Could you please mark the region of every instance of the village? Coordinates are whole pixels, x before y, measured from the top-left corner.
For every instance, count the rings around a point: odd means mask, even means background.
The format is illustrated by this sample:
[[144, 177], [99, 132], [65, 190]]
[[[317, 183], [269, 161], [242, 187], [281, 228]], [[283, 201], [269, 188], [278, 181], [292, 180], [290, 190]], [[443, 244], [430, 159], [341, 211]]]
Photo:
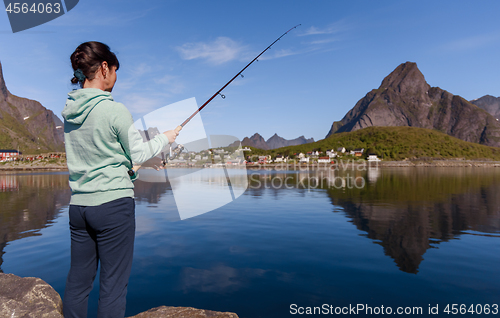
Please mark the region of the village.
[[312, 151], [305, 153], [295, 153], [287, 156], [279, 154], [275, 156], [267, 155], [252, 154], [252, 149], [249, 147], [245, 147], [232, 152], [227, 149], [222, 148], [202, 151], [198, 153], [191, 151], [181, 154], [178, 158], [169, 161], [169, 166], [207, 166], [234, 165], [251, 165], [280, 163], [291, 164], [300, 164], [304, 165], [311, 164], [334, 164], [336, 159], [342, 158], [349, 159], [355, 159], [362, 160], [366, 158], [367, 161], [382, 161], [374, 154], [367, 154], [363, 148], [359, 148], [349, 151], [344, 147], [340, 147], [336, 150], [328, 150], [324, 152], [316, 151]]
[[[366, 160], [371, 161], [382, 161], [374, 154], [366, 154], [364, 148], [357, 148], [349, 151], [344, 147], [339, 147], [336, 151], [332, 149], [324, 152], [317, 151], [312, 151], [305, 153], [296, 153], [287, 156], [281, 155], [277, 155], [273, 159], [271, 155], [255, 156], [247, 155], [246, 164], [286, 163], [313, 164], [333, 164], [336, 158], [363, 159], [366, 157]], [[251, 152], [250, 148], [246, 147], [241, 150]]]
[[[285, 156], [280, 154], [275, 156], [252, 154], [252, 148], [246, 147], [234, 150], [221, 148], [206, 150], [198, 152], [192, 151], [183, 152], [177, 158], [168, 161], [168, 166], [210, 166], [231, 165], [235, 166], [240, 165], [268, 164], [275, 163], [300, 164], [333, 164], [335, 159], [343, 158], [350, 159], [366, 159], [368, 161], [381, 161], [375, 154], [366, 154], [363, 148], [348, 150], [344, 147], [339, 147], [336, 151], [332, 149], [324, 152], [317, 151], [312, 151], [305, 153], [296, 153]], [[24, 155], [17, 150], [10, 150], [0, 149], [0, 163], [13, 162], [31, 162], [39, 160], [61, 159], [66, 157], [65, 152], [57, 152], [34, 155]]]
[[0, 149], [0, 163], [4, 162], [21, 161], [32, 161], [46, 159], [56, 159], [65, 158], [66, 154], [63, 152], [55, 152], [39, 154], [34, 154], [36, 155], [31, 154], [23, 155], [23, 153], [18, 150], [6, 149]]

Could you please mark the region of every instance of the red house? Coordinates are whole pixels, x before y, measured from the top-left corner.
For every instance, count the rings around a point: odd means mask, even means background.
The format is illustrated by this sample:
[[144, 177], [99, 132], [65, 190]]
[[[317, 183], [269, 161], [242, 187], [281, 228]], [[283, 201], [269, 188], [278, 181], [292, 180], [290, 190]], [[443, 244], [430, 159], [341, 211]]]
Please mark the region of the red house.
[[11, 158], [16, 157], [22, 154], [22, 153], [17, 150], [10, 150], [0, 149], [0, 160], [6, 160]]

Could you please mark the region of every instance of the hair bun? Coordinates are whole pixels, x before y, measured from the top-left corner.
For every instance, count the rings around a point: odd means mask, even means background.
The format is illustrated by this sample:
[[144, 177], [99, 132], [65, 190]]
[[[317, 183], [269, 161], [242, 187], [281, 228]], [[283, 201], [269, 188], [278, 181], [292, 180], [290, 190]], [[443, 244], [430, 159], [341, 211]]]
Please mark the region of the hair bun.
[[74, 77], [70, 80], [74, 84], [80, 83], [81, 87], [83, 87], [83, 83], [85, 79], [89, 80], [93, 80], [97, 71], [103, 62], [107, 62], [109, 66], [115, 66], [117, 70], [119, 68], [119, 64], [118, 60], [113, 52], [111, 52], [108, 46], [102, 43], [93, 41], [91, 42], [85, 42], [78, 46], [71, 56], [71, 62], [74, 73]]

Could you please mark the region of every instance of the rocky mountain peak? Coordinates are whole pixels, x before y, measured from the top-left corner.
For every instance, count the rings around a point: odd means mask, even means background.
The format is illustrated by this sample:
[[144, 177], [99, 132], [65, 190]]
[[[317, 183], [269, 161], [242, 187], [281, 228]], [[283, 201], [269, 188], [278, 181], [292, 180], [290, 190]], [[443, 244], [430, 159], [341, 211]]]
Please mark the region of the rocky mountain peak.
[[250, 137], [251, 139], [258, 140], [263, 140], [264, 142], [264, 138], [258, 133], [256, 133]]
[[242, 146], [249, 146], [261, 149], [268, 150], [269, 150], [269, 148], [264, 139], [260, 134], [256, 133], [254, 135], [249, 138], [247, 137], [244, 138], [241, 143]]
[[426, 92], [429, 90], [430, 86], [427, 84], [423, 74], [419, 70], [416, 63], [412, 62], [408, 62], [401, 64], [383, 80], [379, 88], [384, 89], [389, 89], [405, 94], [421, 94]]
[[5, 83], [3, 75], [2, 66], [1, 61], [0, 63], [0, 101], [6, 100], [8, 96], [8, 91], [6, 86]]
[[281, 137], [275, 133], [274, 135], [270, 137], [267, 141], [268, 143], [270, 140], [279, 139], [285, 139]]
[[[335, 121], [326, 137], [330, 136], [335, 133], [348, 132], [372, 126], [408, 126], [422, 128], [435, 129], [460, 139], [471, 142], [479, 143], [490, 146], [500, 147], [500, 122], [487, 112], [481, 109], [457, 95], [452, 94], [437, 87], [430, 87], [415, 63], [407, 62], [400, 65], [383, 80], [380, 87], [369, 92], [348, 112], [340, 122]], [[497, 107], [490, 105], [487, 110], [491, 112]], [[493, 98], [486, 97], [488, 104], [492, 104]], [[481, 100], [476, 100], [475, 104], [481, 104]]]

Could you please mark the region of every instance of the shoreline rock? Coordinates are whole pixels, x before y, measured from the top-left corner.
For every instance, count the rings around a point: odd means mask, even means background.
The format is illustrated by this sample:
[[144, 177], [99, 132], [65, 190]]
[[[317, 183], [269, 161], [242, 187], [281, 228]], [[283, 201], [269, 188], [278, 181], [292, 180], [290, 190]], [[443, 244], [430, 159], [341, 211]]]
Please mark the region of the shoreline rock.
[[[40, 278], [32, 277], [27, 277], [23, 278], [12, 274], [8, 274], [0, 273], [0, 317], [50, 318], [63, 318], [62, 309], [63, 307], [61, 297], [52, 287]], [[128, 318], [239, 318], [235, 313], [227, 312], [219, 312], [188, 307], [173, 307], [161, 306], [149, 310]]]
[[0, 317], [15, 317], [50, 318], [62, 318], [62, 300], [58, 293], [48, 284], [39, 278], [31, 277], [22, 278], [13, 274], [6, 274], [0, 273]]
[[235, 313], [227, 312], [218, 312], [214, 311], [197, 309], [190, 307], [180, 307], [160, 306], [162, 307], [157, 307], [128, 318], [239, 318]]

